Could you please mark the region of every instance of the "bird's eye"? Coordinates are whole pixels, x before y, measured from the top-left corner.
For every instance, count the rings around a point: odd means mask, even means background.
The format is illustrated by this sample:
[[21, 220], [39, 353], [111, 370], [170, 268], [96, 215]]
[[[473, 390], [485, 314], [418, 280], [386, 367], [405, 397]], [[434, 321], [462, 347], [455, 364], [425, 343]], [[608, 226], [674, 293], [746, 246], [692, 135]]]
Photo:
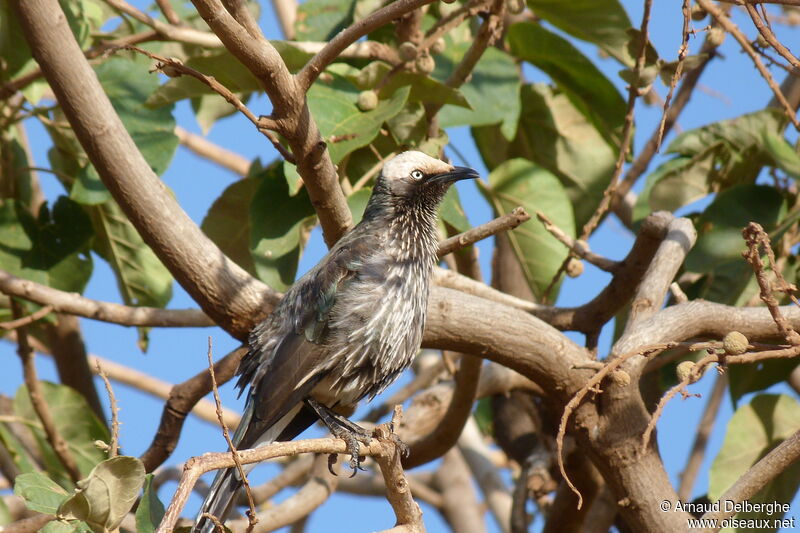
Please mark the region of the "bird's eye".
[[424, 176], [423, 172], [419, 170], [413, 170], [411, 173], [411, 177], [416, 180], [421, 180]]

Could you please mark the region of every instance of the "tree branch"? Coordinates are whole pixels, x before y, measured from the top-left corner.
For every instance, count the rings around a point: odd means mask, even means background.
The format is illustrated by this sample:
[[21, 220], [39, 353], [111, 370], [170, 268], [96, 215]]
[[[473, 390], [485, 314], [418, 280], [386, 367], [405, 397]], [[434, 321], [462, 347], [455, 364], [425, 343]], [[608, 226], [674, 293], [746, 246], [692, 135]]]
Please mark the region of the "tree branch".
[[6, 271], [0, 269], [0, 292], [50, 307], [55, 311], [127, 326], [148, 327], [208, 327], [214, 325], [213, 321], [201, 311], [192, 309], [180, 310], [172, 310], [144, 307], [132, 307], [114, 303], [94, 300], [73, 293], [69, 293], [14, 276]]
[[512, 212], [496, 218], [486, 223], [444, 240], [439, 243], [438, 257], [441, 257], [501, 232], [511, 230], [530, 219], [530, 215], [521, 207], [517, 207]]
[[[48, 441], [52, 447], [57, 458], [73, 482], [77, 482], [83, 477], [67, 444], [57, 429], [49, 407], [45, 400], [41, 384], [38, 379], [34, 361], [33, 351], [28, 342], [26, 326], [17, 327], [18, 352], [23, 369], [24, 380], [32, 406], [41, 422]], [[15, 300], [11, 299], [11, 308], [16, 319], [23, 315], [21, 307]]]
[[[749, 499], [781, 473], [785, 472], [787, 468], [800, 458], [800, 430], [778, 445], [749, 469], [720, 497], [719, 501], [740, 503]], [[702, 519], [715, 520], [719, 522], [735, 514], [734, 506], [723, 505], [718, 512], [710, 511], [703, 515]]]
[[338, 34], [318, 53], [303, 67], [296, 77], [298, 89], [304, 93], [308, 90], [322, 71], [339, 56], [341, 52], [364, 36], [378, 28], [424, 5], [430, 4], [434, 0], [397, 0], [375, 11], [365, 18], [353, 24]]
[[204, 137], [190, 132], [176, 125], [175, 133], [178, 138], [180, 143], [195, 154], [221, 166], [229, 170], [242, 177], [247, 175], [251, 165], [250, 161], [238, 154], [213, 143]]
[[13, 4], [17, 9], [26, 39], [74, 131], [107, 188], [143, 238], [178, 281], [213, 320], [235, 336], [242, 337], [249, 331], [253, 301], [261, 301], [269, 292], [237, 265], [225, 257], [184, 212], [144, 159], [111, 105], [95, 74], [83, 56], [57, 0], [16, 0]]

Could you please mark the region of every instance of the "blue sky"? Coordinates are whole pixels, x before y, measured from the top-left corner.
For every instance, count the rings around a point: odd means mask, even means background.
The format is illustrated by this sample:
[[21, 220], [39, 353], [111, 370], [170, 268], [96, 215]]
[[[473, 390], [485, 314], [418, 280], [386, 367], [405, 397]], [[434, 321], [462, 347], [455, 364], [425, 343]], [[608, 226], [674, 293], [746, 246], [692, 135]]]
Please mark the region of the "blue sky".
[[[136, 346], [136, 330], [84, 319], [80, 320], [89, 351], [172, 382], [181, 382], [204, 367], [208, 335], [213, 338], [216, 360], [239, 344], [218, 328], [151, 331], [149, 352], [142, 354]], [[724, 58], [711, 62], [691, 103], [678, 122], [682, 131], [762, 108], [773, 94], [730, 36], [722, 48]], [[237, 177], [179, 148], [171, 167], [163, 177], [189, 215], [199, 224], [213, 200]], [[389, 528], [394, 524], [389, 505], [381, 499], [336, 495], [312, 515], [307, 527], [308, 532], [367, 531]], [[659, 423], [659, 443], [668, 471], [674, 481], [683, 467], [706, 399], [672, 400]], [[122, 385], [115, 385], [122, 423], [121, 438], [124, 454], [139, 455], [147, 448], [158, 424], [163, 402]], [[277, 156], [273, 148], [243, 118], [233, 117], [219, 121], [209, 133], [209, 139], [246, 157], [271, 161]], [[652, 41], [663, 58], [676, 58], [681, 36], [680, 2], [655, 1], [650, 29]], [[205, 451], [225, 449], [222, 437], [211, 425], [189, 417], [181, 440], [168, 464], [174, 465]], [[590, 242], [593, 250], [612, 258], [625, 257], [634, 236], [612, 217], [605, 221]], [[584, 275], [563, 285], [559, 305], [578, 305], [591, 299], [608, 281], [608, 276], [587, 264]], [[112, 274], [104, 262], [96, 257], [94, 275], [85, 295], [102, 300], [120, 301]], [[9, 395], [21, 384], [21, 371], [16, 354], [8, 343], [0, 343], [0, 357], [5, 371], [0, 374], [0, 392]], [[459, 191], [471, 223], [476, 225], [491, 219], [491, 213], [473, 183], [459, 183]], [[695, 494], [703, 494], [707, 486], [706, 471], [721, 444], [725, 423], [733, 412], [727, 399], [710, 442], [708, 457], [695, 486]], [[635, 148], [643, 146], [660, 118], [660, 107], [646, 107], [639, 102], [636, 112]], [[487, 175], [466, 128], [449, 130], [451, 141], [465, 157], [467, 163]], [[28, 123], [35, 164], [45, 166], [49, 139], [37, 123]], [[325, 251], [318, 231], [314, 232], [301, 262], [301, 273], [315, 264]], [[178, 104], [175, 117], [184, 128], [200, 133], [188, 104]], [[598, 59], [598, 65], [622, 92], [625, 86], [617, 75], [617, 62]], [[448, 530], [435, 510], [423, 507], [426, 525], [431, 532]], [[262, 27], [269, 38], [280, 38], [280, 32], [268, 7], [262, 15]], [[182, 289], [176, 284], [170, 308], [197, 307]], [[53, 199], [63, 192], [54, 177], [39, 173], [48, 198]], [[492, 243], [490, 238], [479, 245], [483, 272], [488, 277]], [[38, 357], [37, 363], [42, 379], [55, 379], [55, 369], [46, 357]], [[635, 26], [639, 25], [642, 7], [641, 2], [623, 1]], [[229, 408], [240, 409], [230, 384], [223, 388], [223, 401]], [[251, 101], [248, 106], [257, 114], [268, 114], [269, 103], [262, 98]], [[756, 36], [749, 19], [738, 14], [735, 19], [750, 37]], [[798, 48], [798, 36], [779, 31], [778, 36], [791, 48]], [[532, 68], [524, 69], [528, 81], [545, 81], [545, 76]], [[703, 394], [709, 389], [711, 381], [707, 376], [691, 390]], [[589, 58], [597, 59], [595, 47], [576, 43]], [[607, 353], [610, 337], [607, 330], [601, 339], [601, 355]], [[255, 480], [264, 479], [275, 472], [274, 467], [265, 467]], [[175, 484], [167, 484], [160, 494], [166, 503]], [[657, 81], [656, 88], [663, 98], [666, 88]], [[783, 71], [772, 69], [778, 81], [783, 80]], [[194, 496], [189, 505], [194, 510], [200, 501]], [[699, 46], [701, 35], [693, 39], [693, 49]], [[352, 518], [357, 510], [359, 524], [354, 526]], [[497, 529], [487, 516], [489, 531]], [[700, 29], [706, 22], [693, 24]]]

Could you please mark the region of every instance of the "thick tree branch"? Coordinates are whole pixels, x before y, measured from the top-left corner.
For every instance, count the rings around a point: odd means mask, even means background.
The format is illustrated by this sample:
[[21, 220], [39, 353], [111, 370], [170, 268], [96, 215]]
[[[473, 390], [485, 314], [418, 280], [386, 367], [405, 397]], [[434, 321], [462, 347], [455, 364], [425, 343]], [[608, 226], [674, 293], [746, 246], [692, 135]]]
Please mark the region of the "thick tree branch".
[[76, 135], [109, 191], [147, 243], [180, 283], [214, 321], [235, 336], [243, 337], [249, 329], [248, 317], [252, 311], [251, 302], [261, 300], [265, 294], [263, 286], [222, 254], [180, 207], [144, 159], [111, 105], [95, 74], [83, 56], [57, 0], [14, 1], [27, 40]]
[[273, 104], [273, 111], [270, 117], [260, 120], [266, 129], [275, 129], [285, 137], [297, 164], [297, 170], [303, 180], [322, 227], [326, 243], [330, 246], [351, 226], [352, 219], [330, 155], [308, 108], [304, 92], [291, 74], [277, 51], [268, 41], [250, 36], [218, 0], [192, 0], [199, 13], [223, 42], [228, 50], [235, 56], [260, 80]]

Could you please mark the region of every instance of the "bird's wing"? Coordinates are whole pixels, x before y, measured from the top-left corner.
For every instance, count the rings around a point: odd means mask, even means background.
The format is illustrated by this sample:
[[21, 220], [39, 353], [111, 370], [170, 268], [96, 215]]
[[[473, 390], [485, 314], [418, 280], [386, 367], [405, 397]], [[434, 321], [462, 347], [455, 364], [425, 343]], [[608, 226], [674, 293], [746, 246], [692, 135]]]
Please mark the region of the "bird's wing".
[[368, 244], [360, 240], [350, 240], [334, 248], [322, 261], [291, 288], [273, 314], [255, 328], [250, 336], [250, 349], [240, 365], [238, 386], [242, 389], [250, 383], [251, 389], [248, 402], [253, 402], [252, 428], [238, 445], [245, 445], [282, 418], [291, 408], [304, 399], [333, 366], [327, 360], [329, 350], [325, 343], [328, 323], [337, 295], [357, 274], [361, 266], [356, 258], [361, 256], [358, 250]]

